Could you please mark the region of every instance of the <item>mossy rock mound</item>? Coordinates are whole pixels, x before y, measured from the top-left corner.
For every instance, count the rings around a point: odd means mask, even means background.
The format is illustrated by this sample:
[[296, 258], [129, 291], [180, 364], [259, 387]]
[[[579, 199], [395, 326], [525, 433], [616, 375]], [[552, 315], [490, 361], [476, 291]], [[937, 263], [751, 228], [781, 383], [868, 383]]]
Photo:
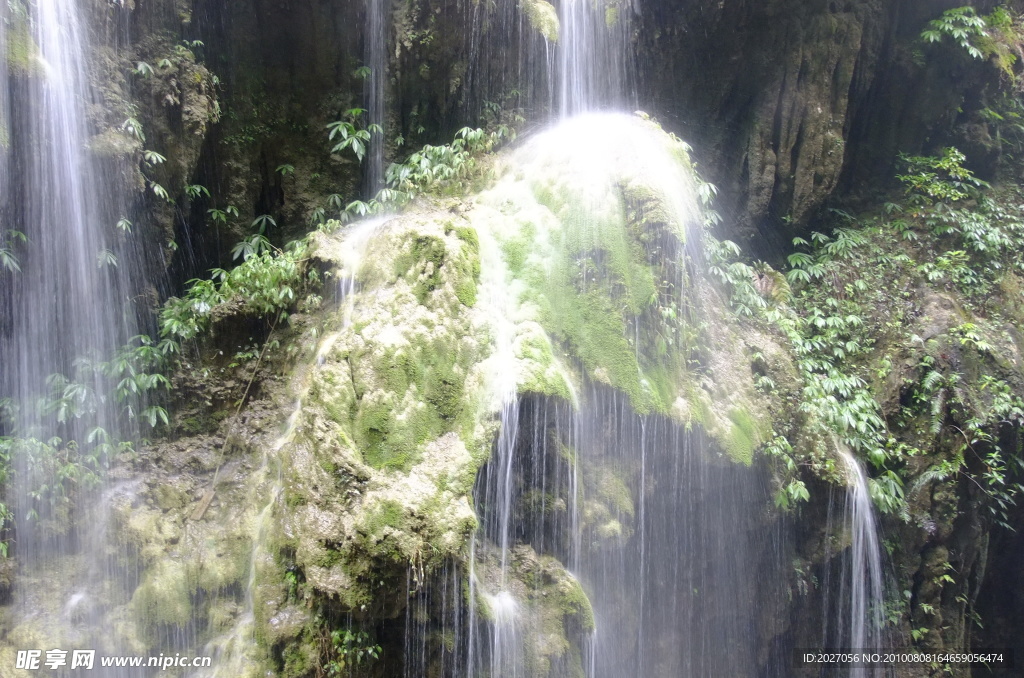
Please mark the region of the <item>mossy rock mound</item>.
[[461, 560], [477, 521], [468, 500], [479, 464], [487, 456], [493, 427], [488, 420], [486, 373], [482, 363], [493, 351], [486, 323], [475, 307], [480, 268], [479, 244], [475, 233], [464, 220], [424, 212], [361, 225], [362, 232], [318, 239], [316, 256], [336, 264], [336, 272], [350, 287], [337, 312], [334, 331], [323, 339], [315, 365], [309, 369], [294, 441], [284, 449], [290, 545], [309, 585], [319, 593], [337, 600], [346, 609], [362, 612], [371, 606], [384, 615], [402, 608], [381, 588], [404, 577], [410, 564], [430, 569], [452, 559]]

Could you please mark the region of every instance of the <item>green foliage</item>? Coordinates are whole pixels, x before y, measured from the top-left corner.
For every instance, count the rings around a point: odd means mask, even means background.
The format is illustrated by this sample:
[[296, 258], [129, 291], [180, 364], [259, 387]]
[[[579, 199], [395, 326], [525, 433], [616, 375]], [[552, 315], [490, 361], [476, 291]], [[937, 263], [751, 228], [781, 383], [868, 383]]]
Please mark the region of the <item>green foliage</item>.
[[927, 29], [922, 32], [920, 38], [927, 43], [939, 43], [946, 37], [950, 38], [973, 58], [980, 59], [985, 55], [976, 45], [980, 38], [986, 37], [986, 21], [977, 15], [973, 7], [965, 6], [945, 11], [940, 18], [930, 21]]
[[[325, 205], [314, 210], [309, 219], [310, 226], [319, 228], [328, 223], [334, 214], [341, 223], [402, 207], [421, 193], [455, 193], [463, 191], [474, 174], [477, 157], [492, 151], [514, 135], [507, 127], [500, 126], [494, 132], [486, 132], [481, 129], [464, 128], [458, 131], [452, 143], [439, 146], [426, 145], [403, 163], [392, 163], [386, 170], [386, 186], [368, 201], [356, 200], [345, 203], [341, 194], [330, 194]], [[345, 123], [333, 123], [342, 135]]]
[[97, 265], [101, 268], [109, 266], [112, 267], [116, 267], [118, 263], [116, 255], [110, 250], [106, 248], [102, 248], [97, 255]]
[[760, 295], [754, 284], [757, 274], [753, 267], [739, 260], [740, 247], [731, 241], [719, 241], [710, 236], [705, 236], [705, 250], [709, 265], [708, 271], [730, 292], [729, 298], [732, 308], [739, 315], [749, 317], [762, 310], [767, 306], [765, 299]]
[[102, 472], [108, 462], [110, 456], [117, 448], [111, 445], [104, 432], [90, 435], [97, 444], [82, 448], [74, 441], [65, 441], [58, 437], [42, 440], [32, 437], [0, 437], [0, 456], [10, 459], [19, 459], [19, 465], [28, 476], [17, 480], [28, 488], [28, 496], [33, 502], [27, 516], [12, 516], [9, 510], [5, 508], [7, 519], [32, 520], [59, 515], [72, 504], [78, 492], [94, 488], [99, 485]]
[[215, 269], [211, 280], [193, 279], [186, 294], [182, 298], [173, 297], [166, 302], [159, 319], [161, 337], [176, 342], [194, 339], [209, 326], [214, 308], [219, 304], [235, 301], [239, 303], [243, 313], [270, 319], [275, 323], [287, 317], [287, 312], [296, 302], [303, 283], [304, 270], [303, 263], [308, 243], [306, 239], [292, 242], [282, 250], [270, 247], [263, 235], [257, 234], [236, 248], [236, 259], [241, 255], [242, 263], [229, 271]]
[[[827, 433], [870, 462], [883, 482], [873, 482], [871, 487], [877, 506], [885, 512], [903, 511], [902, 486], [898, 474], [889, 473], [903, 462], [903, 451], [889, 435], [878, 404], [872, 394], [862, 363], [870, 356], [880, 329], [877, 318], [870, 318], [872, 302], [881, 301], [877, 295], [884, 294], [884, 273], [900, 267], [904, 260], [892, 256], [874, 244], [865, 230], [848, 226], [836, 228], [832, 236], [812, 232], [809, 240], [794, 238], [794, 245], [803, 250], [790, 255], [787, 278], [794, 286], [793, 315], [772, 309], [767, 315], [787, 336], [795, 353], [803, 382], [800, 411], [823, 425]], [[871, 269], [877, 282], [873, 287], [863, 272]]]
[[254, 256], [269, 252], [274, 249], [268, 238], [261, 233], [257, 233], [241, 241], [234, 246], [232, 250], [232, 256], [233, 260], [237, 260], [241, 258], [243, 262]]
[[357, 631], [347, 630], [333, 630], [330, 635], [332, 656], [327, 663], [327, 676], [334, 676], [348, 675], [353, 667], [369, 664], [378, 659], [382, 651], [381, 646], [372, 642], [368, 633], [362, 630]]
[[143, 150], [143, 159], [148, 165], [153, 166], [166, 162], [166, 158], [162, 155], [152, 150]]
[[345, 112], [345, 120], [336, 121], [326, 125], [329, 132], [329, 140], [333, 140], [337, 137], [338, 141], [331, 149], [331, 153], [340, 153], [349, 148], [355, 155], [360, 164], [365, 156], [367, 146], [371, 139], [371, 133], [381, 134], [383, 130], [378, 124], [372, 123], [365, 129], [359, 126], [358, 120], [366, 113], [366, 109], [354, 108]]
[[0, 266], [8, 271], [13, 273], [20, 272], [20, 266], [18, 258], [15, 253], [15, 249], [18, 243], [27, 243], [27, 238], [22, 232], [14, 230], [7, 230], [3, 239], [0, 239]]
[[196, 199], [204, 195], [208, 198], [210, 197], [210, 192], [206, 187], [198, 184], [194, 184], [190, 185], [186, 185], [184, 189], [186, 194], [192, 199]]
[[[793, 297], [781, 300], [758, 281], [765, 279], [758, 266], [738, 262], [739, 249], [727, 243], [711, 243], [709, 271], [729, 290], [733, 308], [739, 315], [767, 321], [785, 336], [793, 351], [802, 382], [799, 404], [801, 419], [824, 438], [833, 437], [870, 463], [869, 491], [880, 511], [907, 516], [904, 486], [909, 458], [922, 456], [926, 441], [944, 441], [934, 449], [945, 454], [914, 482], [948, 482], [967, 475], [983, 491], [994, 521], [1005, 526], [1024, 477], [1024, 453], [1017, 437], [1006, 433], [1024, 427], [1024, 401], [1006, 379], [997, 323], [1006, 323], [1003, 295], [1015, 295], [1024, 264], [1024, 204], [1013, 190], [993, 191], [963, 168], [964, 156], [950, 148], [940, 158], [905, 158], [910, 170], [900, 177], [908, 188], [906, 204], [887, 203], [881, 218], [861, 220], [836, 212], [844, 221], [828, 235], [819, 232], [795, 239], [786, 279]], [[785, 436], [775, 436], [764, 450], [775, 462], [781, 482], [775, 502], [788, 509], [805, 499], [804, 472], [838, 481], [830, 462], [813, 449], [793, 450]], [[909, 301], [922, 285], [955, 292], [966, 316], [927, 341], [907, 332], [909, 314], [920, 314]], [[898, 369], [904, 376], [899, 406], [884, 419], [874, 394]]]
[[966, 421], [963, 446], [958, 457], [966, 461], [971, 456], [981, 469], [974, 474], [976, 481], [988, 498], [987, 506], [996, 523], [1012, 531], [1009, 514], [1024, 486], [1019, 480], [1024, 472], [1024, 455], [1018, 443], [1016, 448], [1007, 449], [1006, 444], [999, 434], [1003, 429], [1011, 427], [1019, 431], [1024, 425], [1024, 400], [1006, 381], [984, 374], [980, 380], [980, 387], [988, 396], [987, 407], [976, 409]]
[[127, 421], [142, 419], [154, 427], [160, 422], [167, 424], [167, 413], [162, 407], [142, 404], [168, 389], [170, 384], [162, 372], [168, 367], [168, 356], [176, 350], [175, 346], [166, 342], [157, 343], [145, 335], [137, 335], [117, 350], [108, 360], [96, 361], [81, 356], [75, 363], [75, 374], [70, 378], [60, 374], [51, 375], [47, 381], [51, 392], [40, 402], [40, 411], [45, 415], [51, 416], [56, 424], [97, 415], [104, 402], [112, 401], [122, 405], [122, 413]]
[[776, 506], [784, 510], [790, 509], [802, 502], [809, 501], [810, 495], [805, 484], [799, 477], [799, 462], [789, 441], [783, 436], [774, 436], [764, 447], [765, 454], [770, 458], [776, 461], [776, 465], [779, 470], [782, 481], [774, 499]]
[[207, 210], [207, 214], [211, 221], [216, 224], [227, 225], [229, 217], [237, 218], [240, 215], [238, 209], [232, 205], [228, 205], [224, 210], [213, 208]]
[[[971, 206], [954, 207], [944, 202], [916, 205], [908, 218], [900, 218], [893, 222], [908, 241], [917, 241], [921, 230], [926, 230], [933, 237], [936, 247], [922, 249], [922, 260], [917, 269], [931, 283], [941, 283], [964, 294], [969, 298], [982, 299], [990, 293], [995, 283], [1009, 270], [1024, 270], [1019, 252], [1024, 243], [1024, 205], [1004, 198], [995, 201], [983, 193], [979, 193]], [[907, 233], [913, 233], [913, 237], [906, 237]]]
[[491, 151], [510, 137], [511, 133], [507, 127], [501, 126], [496, 130], [488, 133], [481, 129], [462, 128], [457, 132], [454, 140], [449, 144], [438, 146], [426, 145], [419, 151], [411, 155], [404, 164], [391, 164], [385, 173], [389, 187], [410, 198], [421, 192], [431, 190], [435, 191], [458, 190], [464, 187], [464, 183], [471, 175], [476, 166], [475, 156]]
[[[59, 518], [67, 513], [79, 493], [98, 486], [105, 471], [113, 457], [133, 452], [132, 440], [118, 440], [101, 424], [82, 429], [82, 421], [101, 421], [111, 402], [120, 407], [115, 421], [106, 420], [106, 425], [115, 424], [118, 430], [131, 431], [134, 423], [143, 423], [153, 428], [170, 423], [167, 410], [158, 403], [171, 384], [164, 375], [171, 347], [165, 342], [157, 344], [145, 335], [137, 335], [104, 361], [81, 356], [75, 361], [73, 375], [53, 374], [47, 378], [45, 392], [22, 405], [30, 410], [17, 410], [8, 403], [4, 408], [5, 428], [11, 433], [0, 438], [0, 487], [13, 480], [26, 489], [31, 505], [27, 515], [16, 517], [20, 520]], [[15, 518], [0, 500], [0, 531]], [[15, 459], [22, 475], [13, 479], [11, 469]], [[22, 421], [36, 422], [32, 428], [26, 428]], [[7, 548], [0, 546], [0, 554]]]
[[251, 228], [255, 229], [257, 233], [262, 235], [268, 232], [271, 227], [276, 227], [277, 225], [273, 217], [267, 214], [263, 214], [256, 217], [251, 224]]
[[131, 137], [135, 139], [141, 143], [145, 143], [145, 135], [141, 124], [135, 117], [131, 116], [124, 120], [121, 126], [121, 130], [127, 133]]
[[[831, 437], [870, 461], [883, 481], [875, 484], [876, 503], [885, 511], [902, 511], [902, 488], [898, 474], [889, 472], [901, 465], [904, 450], [892, 440], [864, 373], [864, 363], [871, 354], [879, 328], [869, 319], [870, 303], [884, 293], [883, 275], [905, 264], [901, 257], [892, 257], [875, 245], [864, 231], [849, 223], [850, 215], [839, 214], [849, 225], [836, 228], [831, 236], [816, 232], [808, 239], [794, 238], [795, 252], [788, 257], [790, 269], [782, 280], [766, 275], [772, 271], [761, 263], [758, 268], [738, 261], [739, 248], [730, 243], [709, 242], [709, 270], [729, 291], [733, 310], [742, 316], [762, 318], [781, 332], [791, 346], [803, 383], [797, 411], [825, 439]], [[838, 482], [834, 462], [819, 451], [794, 451], [786, 438], [778, 435], [764, 449], [775, 460], [783, 481], [775, 502], [782, 508], [791, 508], [808, 497], [806, 485], [800, 477], [801, 469]], [[874, 287], [861, 272], [870, 269], [878, 281]]]
[[160, 184], [150, 181], [150, 188], [156, 196], [169, 204], [173, 205], [175, 202], [165, 188]]
[[149, 63], [142, 61], [138, 62], [133, 70], [133, 73], [141, 77], [146, 78], [150, 77], [154, 73], [154, 69]]
[[999, 92], [992, 98], [989, 106], [979, 111], [980, 117], [987, 123], [992, 134], [1002, 147], [1002, 160], [1007, 161], [1017, 158], [1024, 149], [1024, 102], [1014, 88], [1001, 88]]
[[1009, 83], [1016, 83], [1017, 79], [1014, 69], [1020, 50], [1022, 39], [1022, 29], [1019, 20], [1006, 7], [998, 6], [988, 15], [978, 16], [972, 6], [949, 9], [940, 17], [929, 22], [928, 27], [920, 35], [922, 41], [927, 44], [942, 43], [947, 36], [953, 43], [974, 60], [987, 60], [999, 69]]
[[[9, 553], [8, 544], [4, 537], [5, 532], [9, 526], [13, 525], [14, 515], [4, 502], [2, 494], [0, 494], [0, 558], [7, 558]], [[4, 446], [0, 438], [0, 488], [6, 487], [11, 474], [11, 460], [10, 450]]]
[[987, 183], [975, 177], [971, 171], [963, 166], [966, 158], [958, 149], [951, 147], [944, 149], [941, 157], [927, 156], [908, 156], [901, 153], [899, 158], [908, 167], [908, 173], [896, 176], [905, 186], [905, 192], [913, 205], [930, 206], [940, 203], [952, 203], [979, 196], [978, 188], [989, 188]]

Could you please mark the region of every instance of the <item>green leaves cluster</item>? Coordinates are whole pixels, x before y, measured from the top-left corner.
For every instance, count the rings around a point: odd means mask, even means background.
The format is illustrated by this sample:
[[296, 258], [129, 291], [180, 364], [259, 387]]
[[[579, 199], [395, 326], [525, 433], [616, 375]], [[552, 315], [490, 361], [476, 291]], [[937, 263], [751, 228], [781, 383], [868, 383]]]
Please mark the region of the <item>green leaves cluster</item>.
[[[864, 231], [847, 226], [836, 229], [832, 236], [812, 232], [809, 240], [794, 238], [794, 246], [803, 250], [789, 256], [790, 269], [785, 276], [795, 289], [791, 308], [769, 308], [764, 316], [786, 335], [794, 351], [803, 382], [800, 409], [812, 422], [820, 422], [826, 433], [871, 463], [876, 472], [869, 485], [878, 506], [889, 513], [902, 509], [903, 488], [897, 470], [903, 459], [902, 450], [890, 436], [866, 377], [868, 359], [875, 346], [875, 338], [879, 333], [878, 318], [871, 318], [872, 302], [881, 302], [877, 295], [884, 294], [883, 275], [904, 263], [875, 245]], [[858, 272], [872, 270], [880, 281], [873, 286]], [[819, 466], [818, 471], [834, 471], [831, 467]]]
[[364, 129], [359, 126], [359, 119], [367, 112], [363, 108], [354, 108], [345, 112], [345, 120], [336, 121], [327, 125], [330, 140], [338, 139], [337, 143], [331, 148], [331, 153], [340, 153], [349, 148], [353, 152], [360, 164], [363, 160], [372, 134], [382, 134], [383, 130], [379, 124], [371, 123]]
[[168, 421], [166, 410], [159, 405], [149, 404], [155, 396], [165, 392], [171, 385], [163, 373], [167, 366], [170, 355], [176, 350], [176, 345], [168, 341], [155, 342], [147, 335], [137, 335], [119, 349], [107, 360], [95, 360], [82, 356], [74, 362], [75, 372], [71, 377], [61, 374], [50, 375], [47, 380], [48, 392], [36, 402], [37, 414], [53, 428], [83, 418], [94, 419], [104, 410], [108, 401], [120, 404], [124, 424], [140, 420], [152, 427]]
[[230, 302], [238, 303], [240, 312], [253, 316], [269, 318], [275, 323], [286, 318], [288, 311], [295, 303], [305, 280], [315, 281], [315, 271], [305, 273], [303, 264], [309, 240], [303, 239], [291, 243], [282, 250], [274, 248], [254, 250], [245, 257], [241, 264], [230, 270], [216, 269], [212, 270], [212, 279], [193, 279], [187, 292], [181, 297], [173, 297], [166, 302], [159, 318], [161, 339], [173, 342], [192, 340], [209, 327], [216, 306]]
[[938, 203], [953, 203], [967, 199], [980, 197], [980, 188], [988, 188], [989, 184], [975, 177], [969, 169], [963, 166], [966, 158], [957, 148], [950, 147], [943, 150], [941, 157], [927, 156], [911, 156], [900, 154], [900, 160], [907, 166], [908, 174], [898, 174], [897, 178], [905, 185], [905, 192], [912, 206], [932, 206]]
[[967, 6], [947, 10], [937, 19], [930, 21], [926, 30], [922, 31], [920, 38], [927, 43], [937, 43], [942, 41], [944, 37], [949, 37], [972, 57], [978, 59], [983, 58], [984, 54], [976, 45], [980, 38], [986, 37], [986, 20], [977, 15], [973, 7]]
[[1018, 78], [1012, 69], [1017, 60], [1022, 39], [1020, 19], [1004, 6], [996, 7], [989, 15], [979, 16], [971, 5], [946, 10], [940, 17], [929, 22], [926, 29], [921, 32], [920, 39], [927, 44], [936, 44], [944, 42], [948, 38], [967, 55], [975, 60], [990, 59], [1012, 83]]
[[[115, 456], [134, 451], [131, 440], [117, 438], [107, 430], [131, 431], [141, 422], [153, 429], [170, 421], [166, 410], [159, 402], [171, 384], [164, 374], [173, 345], [166, 342], [155, 343], [146, 335], [137, 335], [105, 361], [82, 357], [75, 361], [73, 375], [53, 374], [46, 379], [46, 391], [25, 405], [32, 411], [21, 411], [10, 401], [0, 402], [4, 428], [11, 434], [0, 437], [0, 489], [14, 481], [25, 487], [32, 502], [28, 515], [16, 517], [21, 520], [51, 517], [69, 509], [77, 494], [98, 485], [106, 468]], [[0, 500], [0, 530], [16, 518]], [[15, 459], [25, 477], [13, 478], [11, 468]], [[114, 420], [110, 420], [109, 403], [120, 406]], [[85, 429], [82, 422], [99, 422]], [[0, 544], [0, 555], [6, 555], [6, 547]], [[24, 422], [36, 422], [30, 427]]]
[[17, 243], [27, 243], [27, 238], [22, 232], [14, 230], [7, 230], [4, 236], [0, 241], [0, 267], [10, 272], [20, 272], [20, 264], [16, 252]]
[[[780, 283], [765, 275], [765, 265], [742, 263], [735, 245], [718, 243], [709, 249], [710, 272], [726, 286], [737, 314], [769, 323], [785, 336], [795, 355], [802, 380], [799, 408], [807, 432], [817, 422], [823, 438], [833, 437], [871, 464], [870, 491], [881, 511], [908, 516], [903, 494], [909, 458], [920, 456], [927, 440], [942, 454], [917, 482], [967, 477], [984, 491], [995, 521], [1006, 525], [1009, 508], [1022, 488], [1024, 457], [1019, 435], [1006, 434], [1024, 427], [1024, 401], [1007, 381], [998, 346], [998, 323], [1008, 322], [1000, 295], [1011, 294], [1024, 272], [1024, 193], [1010, 189], [991, 189], [964, 168], [965, 158], [955, 149], [947, 149], [938, 157], [903, 157], [909, 171], [899, 177], [906, 187], [906, 201], [886, 204], [883, 216], [859, 220], [834, 209], [840, 220], [829, 234], [817, 232], [795, 240], [785, 280], [790, 297], [776, 293]], [[786, 436], [776, 436], [765, 448], [784, 480], [776, 502], [786, 509], [805, 499], [804, 472], [830, 479], [836, 469], [815, 450], [794, 450]], [[969, 315], [942, 334], [926, 340], [908, 333], [909, 318], [918, 313], [911, 299], [926, 284], [952, 293]], [[875, 394], [880, 385], [890, 383], [893, 370], [899, 370], [901, 400], [885, 420]]]
[[341, 194], [328, 195], [326, 206], [315, 209], [310, 218], [310, 227], [324, 226], [334, 215], [343, 223], [403, 206], [420, 194], [430, 192], [443, 194], [463, 191], [476, 170], [478, 157], [491, 152], [506, 141], [514, 137], [514, 133], [503, 125], [490, 132], [466, 127], [459, 130], [451, 143], [437, 146], [427, 145], [413, 154], [403, 163], [392, 163], [385, 171], [386, 186], [368, 201], [356, 200], [345, 203]]
[[357, 631], [347, 630], [333, 630], [330, 635], [332, 658], [328, 661], [327, 670], [327, 676], [338, 676], [347, 675], [352, 667], [368, 664], [378, 659], [382, 651], [381, 646], [372, 642], [367, 632], [361, 630]]

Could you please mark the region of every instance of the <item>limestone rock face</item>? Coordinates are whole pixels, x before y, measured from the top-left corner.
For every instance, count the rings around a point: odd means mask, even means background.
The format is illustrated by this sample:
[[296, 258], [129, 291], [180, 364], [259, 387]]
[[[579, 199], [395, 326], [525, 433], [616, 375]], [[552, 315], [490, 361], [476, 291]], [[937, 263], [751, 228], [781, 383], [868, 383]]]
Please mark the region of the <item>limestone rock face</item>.
[[[836, 186], [843, 169], [852, 105], [870, 84], [884, 37], [880, 24], [889, 18], [888, 3], [874, 1], [843, 4], [778, 2], [761, 3], [723, 3], [707, 10], [659, 5], [646, 20], [666, 27], [643, 31], [652, 62], [666, 62], [667, 69], [653, 69], [650, 87], [655, 91], [666, 91], [694, 114], [683, 117], [696, 128], [687, 137], [726, 162], [713, 162], [721, 173], [721, 182], [735, 203], [734, 211], [750, 227], [769, 216], [800, 222], [824, 200]], [[713, 62], [704, 57], [699, 68], [684, 65], [696, 53], [717, 53]], [[692, 120], [707, 120], [698, 126]]]
[[664, 103], [649, 108], [691, 142], [709, 162], [709, 179], [721, 187], [726, 201], [720, 207], [752, 235], [755, 231], [770, 242], [805, 222], [838, 189], [847, 190], [892, 174], [892, 158], [900, 151], [914, 153], [940, 137], [966, 144], [979, 133], [968, 121], [989, 76], [980, 71], [965, 79], [964, 66], [942, 53], [921, 54], [917, 36], [944, 8], [926, 1], [855, 0], [848, 2], [802, 2], [798, 0], [771, 0], [767, 2], [655, 3], [644, 6], [638, 42], [644, 56], [642, 99]]

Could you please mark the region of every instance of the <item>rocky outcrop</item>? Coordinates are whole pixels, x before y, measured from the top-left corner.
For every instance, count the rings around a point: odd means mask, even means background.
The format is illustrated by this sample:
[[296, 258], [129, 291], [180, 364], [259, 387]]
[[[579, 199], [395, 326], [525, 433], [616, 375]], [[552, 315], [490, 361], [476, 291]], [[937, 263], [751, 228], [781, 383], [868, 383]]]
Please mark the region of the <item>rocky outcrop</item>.
[[[835, 195], [858, 194], [891, 176], [896, 153], [930, 151], [939, 143], [957, 142], [983, 168], [991, 170], [1000, 153], [991, 128], [978, 112], [990, 103], [1000, 76], [997, 68], [965, 58], [954, 49], [920, 44], [920, 31], [952, 3], [858, 0], [842, 3], [773, 0], [769, 2], [608, 4], [608, 21], [633, 27], [636, 105], [694, 144], [711, 180], [723, 190], [720, 208], [743, 236], [778, 248]], [[209, 187], [213, 197], [197, 201], [182, 237], [202, 265], [223, 263], [228, 250], [218, 238], [241, 239], [255, 216], [273, 214], [281, 241], [300, 234], [319, 208], [336, 217], [339, 207], [326, 199], [336, 193], [341, 206], [360, 196], [363, 170], [351, 154], [330, 154], [325, 128], [353, 108], [365, 107], [365, 9], [359, 5], [336, 6], [322, 2], [286, 8], [258, 2], [253, 6], [200, 2], [193, 11], [170, 11], [165, 5], [120, 11], [145, 33], [144, 46], [160, 31], [186, 41], [201, 39], [206, 68], [218, 76], [223, 120], [195, 163], [196, 138], [184, 135], [180, 164], [189, 182]], [[550, 3], [505, 1], [488, 6], [454, 0], [408, 0], [390, 6], [386, 34], [384, 144], [387, 158], [402, 157], [404, 149], [443, 140], [464, 124], [532, 123], [552, 117], [556, 99], [553, 55], [558, 48], [558, 19]], [[204, 224], [206, 208], [230, 205], [242, 211], [234, 225]]]

